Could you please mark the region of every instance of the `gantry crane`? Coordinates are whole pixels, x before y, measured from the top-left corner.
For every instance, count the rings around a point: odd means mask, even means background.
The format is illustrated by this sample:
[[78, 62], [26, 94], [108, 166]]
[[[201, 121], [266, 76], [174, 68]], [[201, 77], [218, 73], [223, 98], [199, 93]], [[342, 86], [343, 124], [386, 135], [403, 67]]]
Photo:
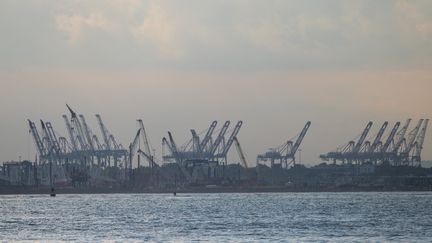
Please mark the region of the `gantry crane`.
[[295, 166], [296, 159], [295, 161], [295, 156], [311, 125], [309, 120], [305, 125], [295, 141], [289, 140], [285, 143], [278, 147], [270, 149], [267, 153], [261, 154], [257, 156], [257, 165], [261, 161], [265, 161], [270, 160], [272, 168], [276, 164], [281, 167], [284, 165], [288, 169], [291, 164]]

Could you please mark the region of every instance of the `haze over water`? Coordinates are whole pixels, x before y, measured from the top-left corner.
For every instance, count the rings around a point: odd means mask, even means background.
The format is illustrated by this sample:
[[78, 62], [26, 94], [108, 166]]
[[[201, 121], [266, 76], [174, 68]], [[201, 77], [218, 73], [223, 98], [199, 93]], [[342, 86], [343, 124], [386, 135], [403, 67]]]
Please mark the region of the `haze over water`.
[[213, 242], [228, 241], [232, 242], [295, 241], [321, 241], [344, 242], [386, 241], [403, 242], [430, 241], [432, 235], [432, 192], [414, 192], [410, 193], [307, 193], [271, 194], [182, 194], [175, 197], [169, 194], [89, 195], [60, 195], [54, 199], [44, 195], [0, 196], [0, 238], [7, 241], [14, 240], [26, 240], [97, 241], [101, 240], [136, 241], [209, 241]]

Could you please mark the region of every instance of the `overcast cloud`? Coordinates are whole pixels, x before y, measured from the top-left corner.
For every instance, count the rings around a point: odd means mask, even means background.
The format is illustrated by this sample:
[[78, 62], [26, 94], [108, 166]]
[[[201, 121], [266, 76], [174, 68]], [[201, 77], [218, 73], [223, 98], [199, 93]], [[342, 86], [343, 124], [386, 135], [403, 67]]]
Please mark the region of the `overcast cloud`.
[[[0, 109], [2, 116], [0, 127], [0, 161], [16, 159], [20, 156], [33, 159], [34, 154], [26, 123], [27, 118], [52, 120], [60, 133], [66, 134], [61, 118], [67, 102], [92, 120], [95, 113], [100, 113], [112, 131], [125, 145], [131, 141], [136, 127], [134, 122], [136, 118], [144, 118], [156, 149], [160, 150], [160, 139], [169, 129], [175, 133], [180, 141], [188, 138], [190, 128], [205, 129], [212, 120], [241, 119], [246, 123], [240, 135], [249, 159], [253, 162], [257, 153], [281, 143], [298, 133], [307, 120], [314, 122], [304, 145], [304, 159], [309, 163], [316, 163], [319, 154], [335, 148], [359, 134], [368, 120], [377, 121], [376, 130], [385, 119], [394, 122], [408, 118], [430, 117], [432, 81], [432, 1], [419, 1], [332, 1], [292, 0], [270, 1], [247, 0], [229, 1], [192, 0], [186, 1], [152, 1], [124, 0], [70, 1], [36, 0], [23, 1], [5, 0], [0, 2]], [[432, 143], [429, 132], [424, 155], [426, 159], [432, 159]], [[93, 130], [98, 131], [95, 121]]]

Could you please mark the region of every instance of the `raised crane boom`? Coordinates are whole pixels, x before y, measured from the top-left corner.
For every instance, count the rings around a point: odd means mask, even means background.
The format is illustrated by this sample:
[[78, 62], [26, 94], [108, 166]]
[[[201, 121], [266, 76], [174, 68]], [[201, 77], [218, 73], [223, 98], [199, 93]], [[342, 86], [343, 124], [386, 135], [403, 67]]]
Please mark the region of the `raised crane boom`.
[[370, 153], [374, 152], [381, 141], [381, 139], [388, 125], [388, 123], [386, 120], [380, 129], [375, 139], [370, 147], [368, 152]]
[[68, 131], [72, 146], [72, 150], [75, 151], [79, 150], [78, 149], [78, 145], [75, 137], [74, 132], [67, 116], [65, 115], [62, 116], [64, 120]]
[[414, 146], [414, 143], [418, 134], [422, 124], [424, 120], [425, 119], [420, 119], [415, 128], [409, 133], [407, 142], [406, 147], [404, 153], [410, 153], [410, 152]]
[[133, 142], [130, 145], [130, 150], [131, 152], [130, 157], [130, 161], [132, 161], [134, 156], [134, 154], [137, 149], [137, 148], [139, 141], [141, 129], [138, 129], [138, 130], [135, 137], [134, 138]]
[[227, 154], [234, 141], [234, 139], [238, 134], [240, 130], [243, 123], [242, 121], [238, 121], [238, 122], [235, 127], [228, 140], [221, 155], [225, 157]]
[[212, 135], [217, 125], [217, 121], [213, 121], [207, 132], [205, 136], [202, 140], [200, 146], [202, 151], [205, 150], [206, 147], [211, 138]]
[[400, 122], [397, 122], [393, 128], [391, 132], [386, 141], [381, 149], [382, 154], [383, 153], [387, 152], [389, 147], [394, 140], [396, 134], [400, 126]]
[[193, 147], [192, 147], [194, 152], [200, 153], [202, 152], [200, 143], [200, 139], [195, 130], [193, 129], [189, 130], [191, 131], [192, 137], [192, 143]]
[[230, 124], [230, 121], [226, 121], [221, 129], [221, 130], [218, 136], [214, 142], [211, 149], [210, 154], [212, 154], [213, 155], [216, 151], [218, 147], [224, 138], [224, 136], [226, 132], [227, 131]]
[[172, 154], [173, 154], [173, 150], [171, 146], [165, 137], [163, 137], [162, 142], [162, 147], [163, 149], [165, 145], [166, 145], [171, 153]]
[[108, 130], [102, 120], [101, 116], [98, 114], [95, 115], [98, 121], [102, 136], [107, 150], [111, 150], [112, 149], [111, 144], [109, 137], [109, 133]]
[[192, 179], [192, 177], [186, 169], [183, 163], [182, 162], [182, 158], [179, 158], [178, 153], [177, 146], [175, 142], [171, 133], [172, 132], [168, 132], [169, 138], [171, 145], [171, 147], [170, 147], [172, 151], [171, 151], [173, 156], [177, 163], [182, 173], [186, 178], [189, 181], [193, 180]]
[[79, 116], [81, 120], [84, 130], [84, 134], [87, 140], [87, 144], [88, 144], [90, 149], [93, 150], [95, 150], [95, 147], [93, 143], [92, 136], [93, 138], [92, 133], [89, 127], [86, 122], [84, 115], [80, 114]]
[[360, 138], [355, 146], [354, 145], [353, 151], [354, 153], [358, 153], [364, 142], [373, 124], [373, 122], [369, 122], [363, 132]]
[[109, 138], [114, 148], [114, 149], [118, 150], [122, 149], [122, 145], [117, 143], [114, 136], [111, 134], [110, 134]]
[[46, 122], [45, 124], [48, 135], [51, 142], [52, 146], [54, 146], [55, 151], [59, 153], [61, 153], [61, 150], [59, 142], [53, 128], [51, 123], [50, 122]]
[[46, 155], [47, 152], [43, 144], [36, 127], [35, 123], [28, 119], [29, 127], [30, 127], [30, 131], [33, 136], [36, 146], [38, 152], [40, 156], [42, 156]]
[[151, 155], [151, 150], [149, 142], [145, 128], [142, 120], [140, 119], [137, 120], [140, 126], [143, 139], [145, 152], [146, 154]]
[[244, 168], [248, 168], [248, 164], [244, 153], [238, 140], [235, 136], [233, 140], [235, 144], [235, 145], [241, 161]]
[[51, 149], [55, 150], [54, 151], [55, 153], [56, 149], [57, 148], [54, 148], [51, 140], [49, 136], [49, 134], [46, 128], [45, 123], [41, 120], [40, 120], [42, 131], [43, 132], [42, 143], [45, 143], [45, 146], [48, 152]]
[[73, 126], [72, 126], [77, 136], [77, 139], [80, 144], [81, 150], [88, 150], [89, 148], [88, 144], [86, 142], [86, 137], [83, 131], [82, 125], [81, 124], [75, 112], [66, 104], [67, 107], [71, 114], [71, 122]]
[[149, 167], [153, 168], [154, 167], [158, 167], [158, 165], [154, 160], [152, 156], [146, 153], [140, 149], [137, 152], [145, 157], [149, 162]]
[[296, 153], [309, 129], [311, 125], [311, 123], [309, 120], [305, 125], [300, 134], [293, 147], [292, 148], [290, 154], [289, 152], [289, 156], [293, 157]]
[[407, 119], [406, 123], [405, 124], [402, 129], [398, 132], [397, 136], [397, 140], [394, 145], [393, 151], [391, 152], [396, 153], [400, 150], [399, 149], [404, 141], [405, 135], [407, 131], [412, 119]]
[[177, 160], [178, 151], [177, 146], [175, 142], [171, 133], [172, 132], [168, 132], [169, 138], [171, 145], [171, 147], [170, 147], [172, 150], [173, 155]]
[[413, 160], [421, 161], [421, 154], [423, 147], [424, 141], [426, 134], [427, 129], [429, 121], [429, 119], [425, 119], [424, 124], [416, 139], [415, 146], [415, 151], [413, 156]]

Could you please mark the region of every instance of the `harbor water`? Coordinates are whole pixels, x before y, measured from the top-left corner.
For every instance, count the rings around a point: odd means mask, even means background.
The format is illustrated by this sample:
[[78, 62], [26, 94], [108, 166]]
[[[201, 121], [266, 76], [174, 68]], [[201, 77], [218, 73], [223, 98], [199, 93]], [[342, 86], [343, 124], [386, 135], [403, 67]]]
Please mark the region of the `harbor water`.
[[321, 241], [358, 242], [407, 241], [426, 242], [432, 240], [432, 192], [405, 192], [371, 193], [277, 193], [229, 194], [149, 194], [59, 195], [54, 198], [44, 195], [0, 195], [0, 239], [4, 241], [79, 241], [83, 242], [104, 240], [146, 242], [189, 241], [234, 242], [278, 242], [297, 241], [310, 242]]

